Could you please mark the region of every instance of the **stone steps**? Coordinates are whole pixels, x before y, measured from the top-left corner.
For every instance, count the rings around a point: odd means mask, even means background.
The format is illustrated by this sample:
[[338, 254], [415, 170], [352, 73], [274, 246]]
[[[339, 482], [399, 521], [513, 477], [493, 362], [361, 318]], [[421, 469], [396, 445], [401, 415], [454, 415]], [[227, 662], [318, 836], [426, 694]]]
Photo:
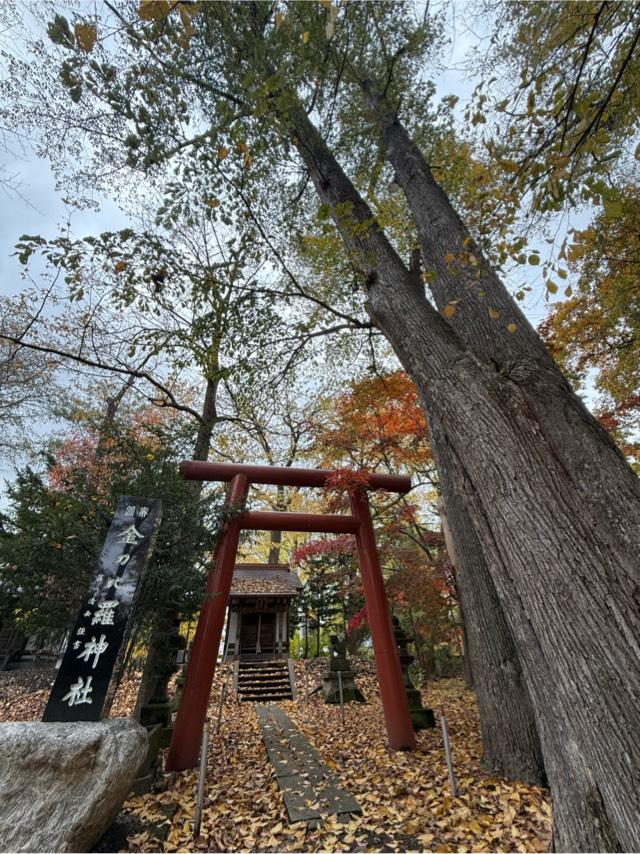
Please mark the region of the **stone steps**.
[[238, 668], [237, 681], [237, 688], [239, 700], [249, 702], [263, 702], [293, 699], [293, 695], [288, 664], [286, 661], [241, 661]]

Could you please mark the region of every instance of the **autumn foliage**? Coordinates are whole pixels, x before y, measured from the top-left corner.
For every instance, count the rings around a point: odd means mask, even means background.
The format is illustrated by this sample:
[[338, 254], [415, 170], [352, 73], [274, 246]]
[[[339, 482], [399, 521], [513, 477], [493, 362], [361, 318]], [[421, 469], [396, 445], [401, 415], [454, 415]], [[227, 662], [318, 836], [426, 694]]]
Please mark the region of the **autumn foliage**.
[[427, 423], [414, 385], [404, 371], [398, 370], [384, 374], [353, 381], [348, 391], [329, 401], [321, 423], [315, 425], [316, 444], [324, 465], [333, 465], [339, 462], [350, 460], [356, 468], [399, 470], [423, 468], [431, 463], [432, 457], [428, 442]]

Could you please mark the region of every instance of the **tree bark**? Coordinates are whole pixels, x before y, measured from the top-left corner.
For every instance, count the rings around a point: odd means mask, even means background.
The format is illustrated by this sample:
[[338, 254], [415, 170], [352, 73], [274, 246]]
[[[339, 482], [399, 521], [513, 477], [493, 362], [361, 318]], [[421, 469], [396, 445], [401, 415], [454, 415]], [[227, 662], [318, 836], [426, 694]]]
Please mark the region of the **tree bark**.
[[[270, 538], [270, 546], [268, 560], [268, 564], [278, 564], [280, 560], [282, 541], [282, 531], [272, 531]], [[277, 495], [275, 509], [281, 512], [287, 510], [287, 504], [284, 485], [277, 485]]]
[[[639, 825], [640, 732], [640, 595], [637, 566], [640, 496], [637, 480], [606, 435], [567, 391], [562, 406], [551, 400], [543, 422], [525, 386], [532, 373], [528, 361], [519, 360], [510, 370], [480, 357], [431, 306], [414, 275], [402, 264], [367, 208], [305, 116], [294, 115], [297, 142], [320, 198], [329, 205], [347, 247], [357, 256], [366, 276], [369, 314], [384, 333], [418, 388], [435, 436], [434, 454], [441, 473], [452, 459], [465, 478], [463, 498], [510, 627], [531, 694], [554, 803], [555, 843], [560, 850], [636, 850], [640, 845]], [[594, 465], [582, 466], [584, 452], [574, 461], [556, 448], [557, 425], [550, 431], [548, 421], [563, 413], [562, 424], [572, 430], [564, 445], [575, 450], [585, 436], [591, 437], [596, 464], [605, 468], [588, 481], [593, 489], [608, 480], [606, 495], [616, 494], [617, 506], [600, 516], [595, 511], [601, 500], [585, 501], [586, 488], [578, 483]], [[344, 202], [349, 202], [349, 217], [344, 215]]]
[[[473, 680], [479, 710], [483, 746], [482, 769], [488, 774], [545, 786], [547, 781], [532, 703], [522, 672], [516, 647], [485, 558], [483, 550], [461, 496], [465, 486], [464, 470], [457, 470], [455, 457], [446, 457], [447, 445], [436, 419], [431, 419], [430, 427], [432, 441], [441, 448], [439, 473], [443, 493], [448, 496], [446, 505], [442, 501], [440, 509], [443, 531], [450, 558], [456, 569], [456, 584], [462, 605], [467, 652], [471, 661]], [[463, 532], [459, 537], [452, 536], [451, 529]]]
[[[465, 490], [465, 473], [444, 445], [437, 457], [440, 481], [445, 501], [452, 508], [451, 513], [457, 545], [457, 570], [465, 578], [460, 588], [463, 611], [477, 621], [474, 627], [471, 654], [476, 664], [476, 686], [484, 746], [483, 766], [493, 773], [538, 784], [545, 784], [546, 778], [533, 710], [526, 684], [520, 677], [521, 669], [516, 650], [471, 519], [459, 497]], [[362, 232], [354, 228], [351, 220], [337, 222], [347, 245], [369, 264], [368, 280], [375, 282], [385, 265], [379, 262], [386, 257], [390, 288], [404, 289], [413, 306], [407, 309], [422, 314], [428, 307], [418, 272], [407, 270], [380, 233], [370, 211], [346, 177], [305, 115], [297, 111], [295, 138], [300, 140], [300, 151], [308, 166], [322, 200], [334, 204], [351, 201], [353, 205], [352, 217], [370, 223], [371, 236], [367, 245], [361, 246]], [[428, 412], [432, 447], [440, 441], [441, 430], [432, 429], [437, 417], [433, 407]], [[399, 354], [401, 361], [416, 383], [415, 353], [408, 353], [405, 359]], [[426, 346], [437, 351], [439, 346], [430, 342]], [[392, 312], [404, 310], [398, 304], [392, 308]], [[393, 342], [384, 325], [379, 324], [389, 339]], [[488, 626], [494, 630], [484, 632]]]

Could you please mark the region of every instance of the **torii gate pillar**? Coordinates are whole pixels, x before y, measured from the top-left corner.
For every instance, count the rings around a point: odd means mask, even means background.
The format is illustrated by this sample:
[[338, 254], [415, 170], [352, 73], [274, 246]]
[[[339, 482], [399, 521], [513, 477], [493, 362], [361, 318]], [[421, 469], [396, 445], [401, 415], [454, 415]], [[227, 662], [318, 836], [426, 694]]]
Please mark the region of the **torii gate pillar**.
[[368, 620], [372, 638], [377, 672], [389, 744], [393, 750], [414, 749], [416, 745], [405, 686], [392, 626], [367, 495], [363, 490], [350, 496], [352, 514], [360, 522], [356, 535], [359, 560]]

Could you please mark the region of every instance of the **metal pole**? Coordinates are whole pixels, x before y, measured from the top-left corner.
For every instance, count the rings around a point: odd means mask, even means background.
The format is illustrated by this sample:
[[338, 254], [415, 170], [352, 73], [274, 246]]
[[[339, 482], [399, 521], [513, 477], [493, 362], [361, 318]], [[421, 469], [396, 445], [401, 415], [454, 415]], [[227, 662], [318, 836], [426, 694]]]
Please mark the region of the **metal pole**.
[[343, 692], [342, 675], [341, 671], [338, 671], [339, 698], [340, 702], [341, 720], [343, 726], [345, 721], [344, 714], [344, 703]]
[[206, 779], [208, 752], [209, 730], [209, 723], [207, 719], [203, 728], [200, 755], [200, 764], [194, 821], [193, 836], [195, 840], [199, 837], [201, 825], [205, 783]]
[[441, 728], [443, 737], [451, 791], [453, 797], [457, 797], [457, 787], [455, 775], [453, 767], [451, 750], [448, 729], [447, 721], [445, 716], [441, 714], [440, 717]]
[[[197, 735], [204, 725], [229, 596], [241, 527], [237, 515], [227, 522], [217, 542], [209, 575], [205, 599], [198, 621], [192, 650], [186, 673], [185, 682], [166, 764], [167, 771], [183, 770], [197, 765], [199, 745]], [[245, 503], [250, 483], [244, 474], [238, 474], [231, 481], [226, 503], [227, 509], [236, 509]]]
[[224, 701], [226, 696], [228, 680], [225, 680], [222, 686], [219, 702], [218, 709], [215, 732], [218, 734], [220, 730], [223, 708]]
[[349, 496], [353, 515], [360, 523], [356, 536], [357, 547], [368, 618], [373, 644], [377, 671], [389, 745], [394, 750], [415, 749], [416, 743], [402, 672], [392, 626], [367, 495], [361, 491]]

